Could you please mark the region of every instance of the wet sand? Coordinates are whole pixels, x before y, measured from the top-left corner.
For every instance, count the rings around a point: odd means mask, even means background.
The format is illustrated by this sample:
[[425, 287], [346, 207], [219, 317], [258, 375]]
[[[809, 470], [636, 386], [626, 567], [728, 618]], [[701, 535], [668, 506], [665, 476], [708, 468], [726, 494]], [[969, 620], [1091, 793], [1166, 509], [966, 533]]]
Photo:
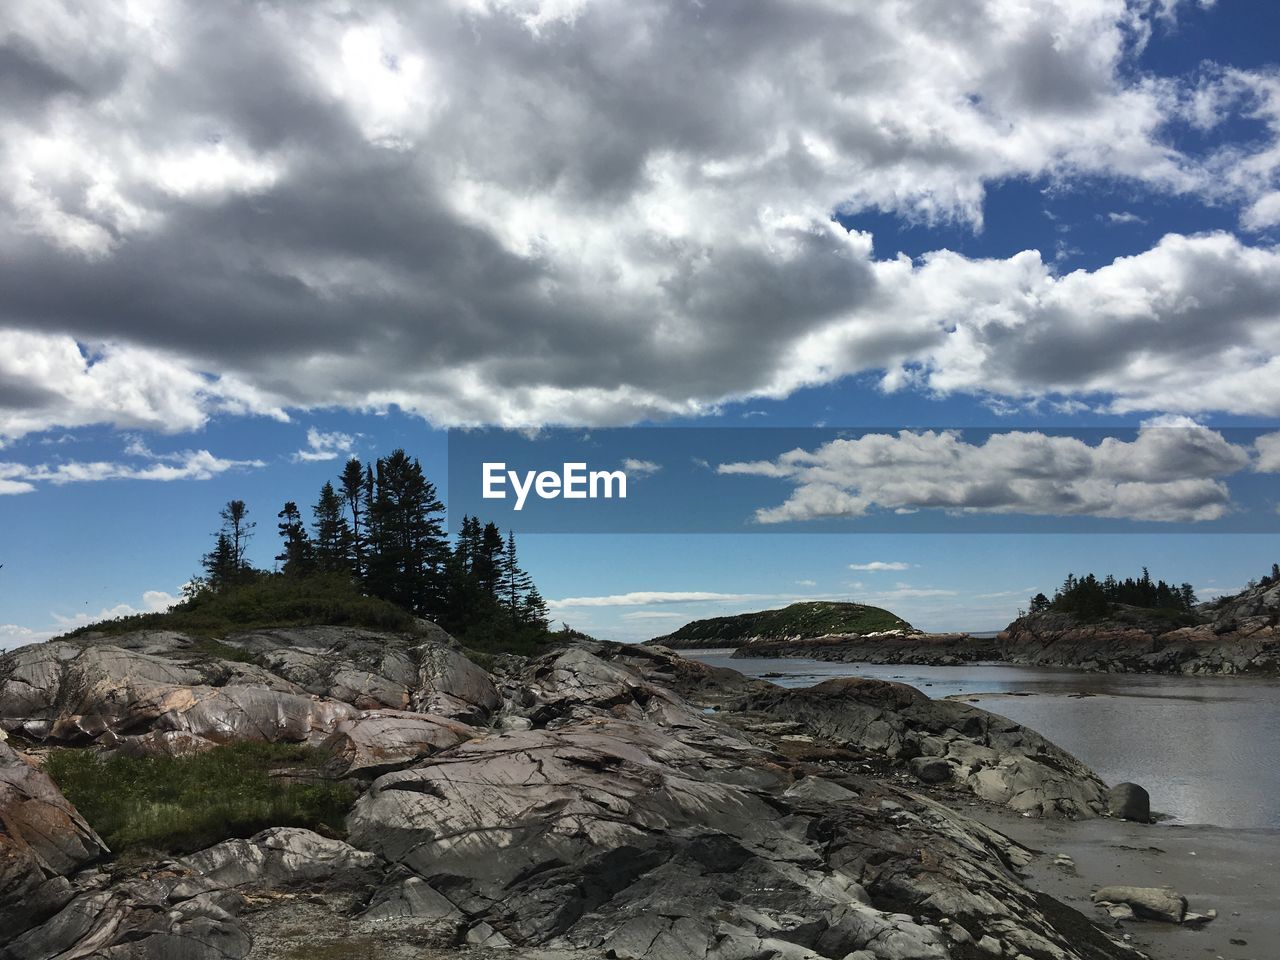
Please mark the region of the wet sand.
[[[1091, 892], [1104, 885], [1170, 886], [1189, 899], [1189, 910], [1200, 913], [1216, 908], [1219, 917], [1199, 928], [1148, 921], [1122, 923], [1119, 929], [1154, 960], [1273, 960], [1280, 957], [1280, 831], [1227, 829], [1197, 825], [1144, 825], [1106, 819], [1076, 822], [1031, 820], [1002, 809], [978, 803], [965, 812], [1042, 854], [1026, 869], [1028, 886], [1062, 900], [1093, 919], [1112, 923], [1090, 900]], [[1075, 869], [1054, 864], [1058, 853], [1073, 859]]]

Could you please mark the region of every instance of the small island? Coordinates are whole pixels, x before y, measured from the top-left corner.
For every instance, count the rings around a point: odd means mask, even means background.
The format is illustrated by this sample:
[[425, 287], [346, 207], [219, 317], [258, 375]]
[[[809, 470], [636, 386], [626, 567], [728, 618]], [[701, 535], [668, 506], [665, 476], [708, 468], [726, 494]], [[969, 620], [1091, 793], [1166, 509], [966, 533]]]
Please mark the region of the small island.
[[1052, 598], [1041, 592], [1031, 599], [1028, 610], [994, 636], [920, 631], [890, 611], [855, 603], [807, 602], [776, 609], [694, 621], [648, 644], [686, 650], [732, 648], [734, 657], [804, 658], [829, 661], [947, 666], [979, 662], [1064, 666], [1090, 671], [1274, 676], [1280, 673], [1280, 564], [1238, 593], [1198, 604], [1190, 584], [1171, 585], [1148, 574], [1126, 578], [1069, 575]]

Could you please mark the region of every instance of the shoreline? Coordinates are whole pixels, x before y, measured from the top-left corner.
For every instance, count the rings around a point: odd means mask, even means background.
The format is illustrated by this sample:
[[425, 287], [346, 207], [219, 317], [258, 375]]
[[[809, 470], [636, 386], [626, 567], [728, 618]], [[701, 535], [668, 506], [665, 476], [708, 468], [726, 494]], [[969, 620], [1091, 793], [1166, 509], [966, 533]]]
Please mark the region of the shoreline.
[[[1199, 927], [1148, 921], [1119, 921], [1118, 929], [1155, 960], [1199, 960], [1208, 956], [1228, 960], [1263, 960], [1280, 955], [1280, 902], [1275, 895], [1275, 876], [1280, 864], [1280, 829], [1228, 828], [1202, 824], [1143, 824], [1106, 818], [1072, 821], [1025, 818], [990, 804], [964, 804], [964, 812], [1037, 852], [1023, 872], [1028, 887], [1047, 894], [1104, 923], [1107, 917], [1091, 902], [1090, 893], [1105, 885], [1170, 886], [1188, 898], [1189, 910], [1202, 913], [1216, 908], [1217, 918]], [[1074, 865], [1065, 868], [1054, 861], [1060, 853], [1070, 857]]]
[[[1008, 656], [1010, 650], [996, 646], [994, 640], [944, 634], [917, 641], [900, 638], [892, 641], [842, 637], [748, 643], [734, 647], [669, 647], [682, 656], [727, 656], [732, 659], [811, 660], [834, 663], [948, 667], [971, 666], [1001, 666], [1072, 670], [1090, 673], [1270, 680], [1280, 679], [1280, 661], [1273, 659], [1273, 648], [1280, 644], [1270, 644], [1262, 651], [1227, 645], [1197, 652], [1192, 658], [1178, 659], [1167, 649], [1156, 651], [1113, 651], [1109, 656], [1092, 649], [1076, 658], [1066, 657]], [[1250, 653], [1244, 663], [1237, 662], [1238, 655]]]

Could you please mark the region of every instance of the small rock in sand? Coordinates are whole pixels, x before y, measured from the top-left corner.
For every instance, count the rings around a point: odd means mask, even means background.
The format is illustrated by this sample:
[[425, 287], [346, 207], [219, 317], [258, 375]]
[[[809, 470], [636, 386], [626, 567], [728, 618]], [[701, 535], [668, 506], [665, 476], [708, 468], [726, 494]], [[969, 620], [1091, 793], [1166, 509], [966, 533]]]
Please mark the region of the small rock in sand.
[[1187, 899], [1169, 888], [1142, 887], [1119, 885], [1103, 887], [1092, 895], [1094, 900], [1129, 905], [1137, 916], [1146, 919], [1155, 919], [1173, 923], [1181, 923], [1187, 911]]

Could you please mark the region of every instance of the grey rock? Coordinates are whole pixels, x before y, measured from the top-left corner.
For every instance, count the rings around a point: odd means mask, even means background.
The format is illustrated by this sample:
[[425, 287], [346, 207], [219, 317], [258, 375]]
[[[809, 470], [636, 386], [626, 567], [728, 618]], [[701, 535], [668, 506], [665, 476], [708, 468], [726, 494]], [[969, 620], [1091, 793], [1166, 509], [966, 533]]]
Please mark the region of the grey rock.
[[220, 659], [180, 633], [143, 632], [104, 639], [92, 635], [20, 648], [0, 656], [0, 728], [39, 740], [75, 744], [95, 743], [136, 754], [190, 752], [234, 740], [273, 740], [321, 744], [341, 722], [356, 719], [362, 710], [412, 710], [472, 723], [484, 722], [501, 703], [491, 677], [453, 648], [445, 633], [427, 624], [418, 635], [389, 634], [343, 627], [315, 627], [259, 631], [227, 637], [223, 642], [254, 658], [252, 663]]
[[1131, 907], [1136, 915], [1141, 918], [1161, 920], [1172, 923], [1181, 923], [1187, 910], [1187, 899], [1169, 888], [1142, 887], [1119, 885], [1102, 887], [1092, 895], [1095, 901], [1104, 901], [1116, 904], [1126, 904]]
[[1149, 793], [1136, 783], [1125, 782], [1116, 785], [1107, 792], [1107, 811], [1109, 815], [1116, 818], [1146, 823], [1151, 821]]
[[936, 784], [948, 782], [952, 779], [954, 766], [945, 760], [937, 757], [918, 757], [912, 759], [909, 764], [912, 773], [924, 783]]
[[358, 717], [339, 721], [322, 747], [332, 757], [327, 766], [334, 774], [371, 777], [448, 748], [476, 735], [476, 731], [468, 725], [436, 715], [399, 711], [380, 710], [362, 712]]
[[1035, 814], [1093, 818], [1105, 809], [1105, 785], [1080, 761], [1031, 730], [1005, 718], [971, 706], [947, 700], [934, 700], [906, 684], [860, 678], [839, 678], [801, 689], [768, 688], [739, 699], [738, 709], [796, 721], [809, 731], [831, 741], [880, 755], [941, 777], [945, 765], [948, 778], [987, 800]]
[[8, 744], [0, 741], [0, 928], [13, 936], [44, 920], [70, 902], [75, 892], [65, 876], [103, 856], [108, 849], [47, 775], [20, 757]]
[[379, 857], [338, 840], [325, 838], [307, 829], [282, 827], [265, 830], [246, 840], [229, 840], [178, 860], [181, 867], [222, 889], [249, 885], [283, 888], [320, 881], [334, 885], [372, 886], [381, 879], [385, 865]]
[[[468, 942], [490, 943], [493, 932], [518, 947], [590, 950], [649, 959], [841, 957], [862, 950], [877, 958], [947, 958], [952, 939], [940, 926], [876, 907], [879, 902], [911, 903], [923, 914], [969, 917], [967, 927], [985, 933], [992, 930], [1038, 956], [1078, 957], [1005, 866], [1016, 861], [1010, 841], [937, 804], [868, 779], [794, 778], [783, 759], [723, 730], [621, 718], [600, 710], [580, 721], [472, 740], [376, 780], [348, 818], [349, 841], [406, 867], [470, 918]], [[560, 663], [588, 673], [593, 698], [627, 714], [637, 705], [629, 683], [581, 657]], [[556, 678], [557, 690], [577, 680]]]

